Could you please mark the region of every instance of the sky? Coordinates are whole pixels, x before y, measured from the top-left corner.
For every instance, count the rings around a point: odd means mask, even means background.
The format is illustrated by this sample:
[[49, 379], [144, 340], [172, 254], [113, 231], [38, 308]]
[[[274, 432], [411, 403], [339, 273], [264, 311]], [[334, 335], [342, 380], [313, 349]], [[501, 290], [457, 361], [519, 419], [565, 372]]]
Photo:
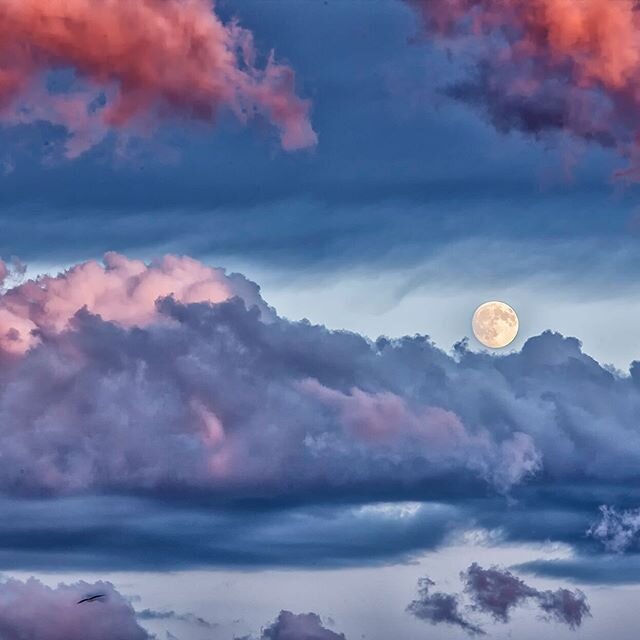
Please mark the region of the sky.
[[[488, 637], [501, 639], [633, 637], [640, 582], [640, 323], [640, 191], [638, 187], [640, 16], [632, 0], [107, 0], [0, 0], [0, 526], [0, 640], [174, 640], [336, 640]], [[489, 352], [472, 336], [471, 319], [477, 305], [503, 299], [519, 313], [520, 334], [508, 348]]]

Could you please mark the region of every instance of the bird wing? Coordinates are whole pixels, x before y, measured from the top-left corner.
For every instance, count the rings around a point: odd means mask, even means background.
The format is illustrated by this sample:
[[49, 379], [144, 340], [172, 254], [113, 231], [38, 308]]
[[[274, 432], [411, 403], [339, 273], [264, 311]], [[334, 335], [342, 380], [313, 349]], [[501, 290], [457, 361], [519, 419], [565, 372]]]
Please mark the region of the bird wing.
[[95, 595], [84, 598], [77, 602], [77, 604], [81, 604], [87, 602], [91, 602], [103, 597], [104, 597], [104, 594], [98, 594], [96, 595]]

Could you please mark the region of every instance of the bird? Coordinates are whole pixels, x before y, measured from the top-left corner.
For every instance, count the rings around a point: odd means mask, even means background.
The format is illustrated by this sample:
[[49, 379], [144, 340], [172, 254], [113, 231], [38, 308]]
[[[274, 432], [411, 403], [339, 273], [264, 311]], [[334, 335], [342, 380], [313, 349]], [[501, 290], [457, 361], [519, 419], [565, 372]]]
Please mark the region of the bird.
[[82, 599], [77, 602], [76, 604], [80, 604], [84, 603], [97, 601], [97, 600], [105, 597], [105, 594], [97, 594], [95, 595], [89, 596]]

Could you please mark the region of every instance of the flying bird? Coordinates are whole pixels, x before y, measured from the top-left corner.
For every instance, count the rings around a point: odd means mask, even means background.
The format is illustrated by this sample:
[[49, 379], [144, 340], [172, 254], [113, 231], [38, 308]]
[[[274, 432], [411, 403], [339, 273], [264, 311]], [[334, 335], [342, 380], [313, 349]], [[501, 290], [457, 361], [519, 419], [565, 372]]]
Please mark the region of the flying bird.
[[81, 604], [84, 603], [97, 601], [97, 600], [105, 597], [105, 594], [97, 594], [95, 595], [89, 596], [82, 599], [77, 602], [77, 604]]

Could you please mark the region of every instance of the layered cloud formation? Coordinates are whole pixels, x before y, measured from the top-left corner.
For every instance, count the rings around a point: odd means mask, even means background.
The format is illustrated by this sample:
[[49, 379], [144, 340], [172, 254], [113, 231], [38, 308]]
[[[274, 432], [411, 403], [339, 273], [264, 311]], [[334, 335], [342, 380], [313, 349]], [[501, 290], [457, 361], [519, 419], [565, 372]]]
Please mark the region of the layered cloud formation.
[[[213, 122], [222, 109], [230, 110], [243, 122], [260, 113], [277, 128], [283, 148], [292, 150], [315, 145], [316, 136], [309, 122], [309, 103], [295, 96], [293, 71], [270, 56], [263, 67], [259, 67], [252, 34], [235, 23], [223, 24], [214, 12], [209, 0], [152, 0], [141, 2], [122, 0], [6, 0], [0, 7], [0, 121], [7, 125], [44, 122], [62, 126], [68, 132], [67, 155], [76, 157], [101, 140], [112, 130], [125, 129], [129, 132], [146, 133], [162, 118], [178, 116]], [[57, 83], [51, 79], [50, 72], [63, 70], [74, 75]]]
[[[103, 261], [80, 264], [55, 277], [48, 276], [7, 288], [0, 296], [0, 482], [4, 511], [14, 515], [0, 526], [1, 563], [5, 566], [52, 566], [80, 529], [50, 514], [74, 513], [80, 499], [86, 524], [98, 532], [117, 527], [119, 534], [91, 538], [66, 560], [72, 566], [159, 563], [169, 567], [202, 564], [302, 565], [312, 562], [339, 565], [406, 557], [444, 542], [457, 531], [473, 528], [496, 530], [503, 538], [522, 541], [559, 540], [598, 554], [604, 547], [585, 535], [603, 503], [626, 510], [640, 501], [633, 488], [640, 456], [640, 439], [635, 425], [640, 406], [637, 364], [627, 376], [601, 366], [582, 351], [578, 340], [549, 333], [530, 339], [520, 352], [502, 356], [470, 352], [463, 341], [448, 355], [422, 336], [371, 341], [359, 335], [284, 319], [266, 304], [254, 282], [184, 257], [169, 256], [147, 264], [110, 253]], [[251, 511], [251, 526], [242, 525], [245, 501], [263, 506], [265, 511]], [[22, 495], [61, 498], [54, 504], [15, 501]], [[406, 502], [397, 519], [377, 503]], [[170, 543], [174, 553], [160, 560], [148, 550]], [[346, 529], [362, 543], [357, 549], [343, 543]], [[199, 500], [220, 510], [200, 511]], [[162, 512], [168, 501], [182, 509]], [[289, 536], [296, 540], [297, 554], [288, 546]], [[270, 548], [253, 543], [271, 539]]]
[[635, 157], [640, 123], [637, 116], [639, 104], [637, 81], [640, 65], [637, 43], [640, 32], [640, 18], [635, 0], [411, 0], [407, 1], [421, 13], [429, 35], [443, 39], [452, 52], [463, 53], [474, 65], [474, 78], [451, 87], [450, 92], [454, 97], [482, 107], [498, 129], [506, 131], [514, 129], [535, 135], [551, 130], [564, 130], [576, 136], [616, 148], [625, 155]]

